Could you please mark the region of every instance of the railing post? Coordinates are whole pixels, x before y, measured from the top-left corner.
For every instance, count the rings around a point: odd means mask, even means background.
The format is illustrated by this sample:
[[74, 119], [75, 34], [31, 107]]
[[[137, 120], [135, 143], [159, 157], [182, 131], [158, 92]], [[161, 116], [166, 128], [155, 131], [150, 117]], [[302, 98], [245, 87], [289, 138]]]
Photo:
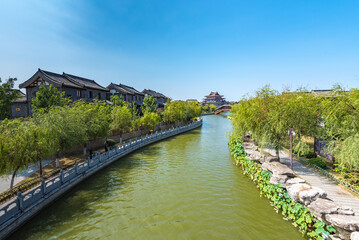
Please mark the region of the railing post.
[[76, 162], [75, 165], [75, 172], [77, 176], [78, 173], [78, 162]]
[[61, 169], [60, 172], [60, 178], [61, 184], [63, 184], [63, 180], [64, 174], [63, 173], [63, 169]]
[[41, 190], [43, 194], [44, 196], [46, 192], [46, 187], [44, 178], [42, 178], [41, 186]]
[[[88, 168], [92, 167], [90, 165], [91, 157], [89, 157], [88, 160]], [[96, 157], [96, 156], [95, 155], [95, 157]]]
[[21, 211], [23, 211], [23, 199], [21, 191], [20, 190], [17, 194], [17, 199], [20, 212]]

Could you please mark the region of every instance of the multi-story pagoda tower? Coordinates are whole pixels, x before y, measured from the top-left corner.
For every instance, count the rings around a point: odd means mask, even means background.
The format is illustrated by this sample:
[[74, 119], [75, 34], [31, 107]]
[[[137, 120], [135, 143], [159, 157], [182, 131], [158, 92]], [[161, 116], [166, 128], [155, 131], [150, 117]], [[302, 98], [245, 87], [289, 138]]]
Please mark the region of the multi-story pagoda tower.
[[212, 92], [208, 95], [204, 97], [202, 105], [212, 104], [217, 106], [218, 107], [219, 107], [228, 103], [223, 96], [224, 95], [221, 95], [217, 92]]

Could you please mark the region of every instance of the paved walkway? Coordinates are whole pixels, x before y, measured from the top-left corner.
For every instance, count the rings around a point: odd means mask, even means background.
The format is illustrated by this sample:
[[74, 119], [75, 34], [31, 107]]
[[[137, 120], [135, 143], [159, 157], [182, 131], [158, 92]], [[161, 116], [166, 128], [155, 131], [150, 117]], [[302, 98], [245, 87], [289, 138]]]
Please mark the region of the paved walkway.
[[[327, 193], [329, 199], [331, 199], [337, 203], [352, 208], [357, 215], [359, 215], [359, 199], [346, 190], [324, 177], [315, 172], [294, 159], [293, 164], [293, 168], [294, 172], [309, 183], [310, 185], [321, 188]], [[290, 167], [290, 157], [286, 153], [282, 152], [280, 154], [280, 161]], [[275, 150], [266, 149], [266, 151], [270, 153], [275, 156]]]
[[[21, 181], [34, 173], [39, 170], [39, 164], [37, 163], [30, 165], [28, 168], [17, 174], [14, 180], [14, 186]], [[4, 192], [5, 190], [9, 189], [11, 180], [12, 174], [7, 175], [9, 176], [4, 176], [0, 178], [0, 192]], [[42, 166], [44, 167], [48, 164], [52, 162], [54, 160], [43, 160], [42, 162]]]

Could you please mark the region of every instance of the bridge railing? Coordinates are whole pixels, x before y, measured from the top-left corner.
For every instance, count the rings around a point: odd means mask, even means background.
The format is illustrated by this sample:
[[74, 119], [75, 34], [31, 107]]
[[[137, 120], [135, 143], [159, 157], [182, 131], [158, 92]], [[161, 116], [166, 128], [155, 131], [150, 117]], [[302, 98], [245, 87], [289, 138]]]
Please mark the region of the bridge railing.
[[135, 150], [152, 143], [171, 136], [194, 129], [202, 125], [202, 121], [201, 117], [198, 121], [189, 124], [185, 126], [173, 128], [165, 131], [161, 131], [127, 142], [122, 145], [117, 145], [115, 148], [103, 153], [98, 153], [91, 157], [89, 157], [87, 161], [77, 164], [65, 171], [61, 170], [59, 174], [47, 180], [43, 180], [41, 184], [23, 193], [18, 192], [17, 197], [0, 206], [0, 231], [23, 214], [38, 204], [44, 199], [50, 196], [82, 176], [99, 170], [101, 166], [109, 164], [114, 161]]

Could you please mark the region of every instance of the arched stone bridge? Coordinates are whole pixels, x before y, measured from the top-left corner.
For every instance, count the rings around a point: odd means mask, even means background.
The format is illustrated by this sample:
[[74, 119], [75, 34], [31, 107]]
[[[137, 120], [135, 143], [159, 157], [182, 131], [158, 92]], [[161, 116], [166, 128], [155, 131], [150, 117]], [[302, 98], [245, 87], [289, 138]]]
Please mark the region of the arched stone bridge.
[[218, 114], [222, 112], [227, 112], [231, 111], [232, 106], [230, 105], [223, 105], [219, 107], [215, 110], [215, 114]]

